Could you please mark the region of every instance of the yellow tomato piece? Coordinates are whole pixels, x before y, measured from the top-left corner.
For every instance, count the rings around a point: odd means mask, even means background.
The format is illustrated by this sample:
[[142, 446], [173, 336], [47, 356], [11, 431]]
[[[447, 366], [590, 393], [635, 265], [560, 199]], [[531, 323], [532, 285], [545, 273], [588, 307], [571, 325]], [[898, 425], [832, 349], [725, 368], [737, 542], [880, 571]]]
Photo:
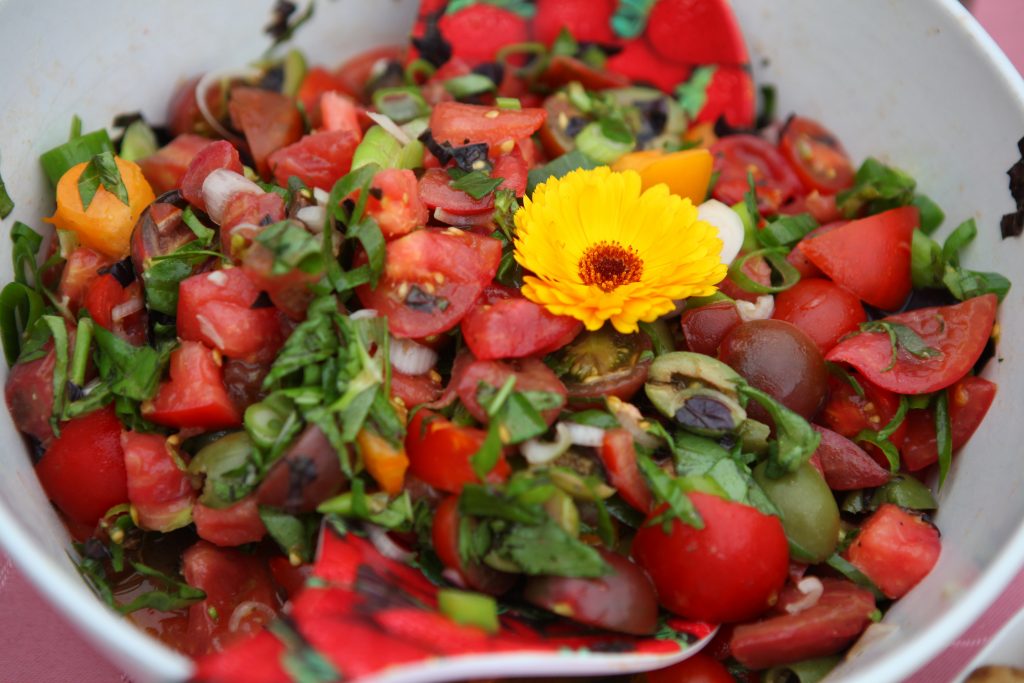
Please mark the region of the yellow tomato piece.
[[403, 489], [405, 473], [409, 465], [409, 460], [402, 446], [396, 448], [384, 438], [363, 428], [357, 433], [356, 441], [365, 466], [368, 472], [384, 491], [390, 495], [397, 495]]
[[88, 162], [75, 165], [63, 175], [57, 185], [56, 196], [57, 209], [54, 215], [46, 220], [59, 229], [74, 232], [80, 243], [112, 258], [121, 259], [128, 255], [130, 250], [130, 237], [135, 224], [144, 210], [154, 201], [155, 195], [138, 165], [120, 158], [114, 158], [125, 186], [130, 204], [125, 206], [116, 196], [101, 185], [97, 190], [87, 210], [83, 208], [78, 186], [78, 182]]
[[697, 206], [705, 200], [713, 168], [713, 156], [705, 149], [691, 149], [666, 154], [655, 150], [636, 152], [624, 156], [615, 163], [613, 170], [622, 171], [629, 169], [635, 170], [640, 174], [644, 191], [660, 183], [666, 184], [672, 193], [683, 197], [687, 197]]

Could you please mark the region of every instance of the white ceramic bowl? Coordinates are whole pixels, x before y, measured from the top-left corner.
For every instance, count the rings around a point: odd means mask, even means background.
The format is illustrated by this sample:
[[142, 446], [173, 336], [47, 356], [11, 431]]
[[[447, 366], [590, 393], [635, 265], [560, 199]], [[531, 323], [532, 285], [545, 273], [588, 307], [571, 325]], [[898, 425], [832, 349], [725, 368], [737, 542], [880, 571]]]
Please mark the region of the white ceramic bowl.
[[[973, 268], [1003, 272], [1016, 282], [1001, 309], [1002, 346], [985, 373], [1002, 387], [988, 419], [955, 462], [937, 519], [945, 540], [940, 561], [934, 572], [886, 616], [896, 631], [838, 669], [830, 681], [897, 681], [937, 654], [998, 595], [1024, 560], [1024, 468], [1020, 467], [1024, 365], [1016, 343], [1024, 334], [1024, 247], [1018, 239], [1000, 241], [999, 217], [1013, 209], [1005, 172], [1020, 157], [1015, 144], [1024, 133], [1024, 83], [1000, 51], [955, 0], [733, 0], [751, 48], [758, 78], [778, 85], [780, 114], [796, 111], [821, 120], [838, 134], [855, 160], [872, 154], [906, 169], [948, 213], [945, 229], [974, 216], [981, 232], [966, 261]], [[167, 96], [177, 80], [213, 68], [238, 65], [258, 55], [267, 44], [260, 31], [271, 3], [248, 0], [178, 0], [166, 3], [113, 0], [86, 3], [52, 0], [0, 0], [0, 88], [6, 102], [0, 124], [0, 170], [17, 205], [13, 218], [36, 224], [53, 209], [37, 160], [39, 153], [65, 140], [72, 113], [81, 116], [89, 128], [105, 124], [116, 114], [141, 108], [150, 120], [162, 120]], [[35, 480], [30, 461], [5, 411], [0, 414], [0, 542], [20, 568], [83, 633], [138, 683], [183, 680], [190, 672], [190, 663], [111, 614], [81, 582], [67, 556], [68, 538]], [[367, 46], [401, 42], [415, 10], [415, 0], [338, 0], [318, 3], [316, 20], [300, 32], [299, 41], [314, 59], [330, 64]], [[0, 239], [0, 281], [10, 280], [10, 244]]]

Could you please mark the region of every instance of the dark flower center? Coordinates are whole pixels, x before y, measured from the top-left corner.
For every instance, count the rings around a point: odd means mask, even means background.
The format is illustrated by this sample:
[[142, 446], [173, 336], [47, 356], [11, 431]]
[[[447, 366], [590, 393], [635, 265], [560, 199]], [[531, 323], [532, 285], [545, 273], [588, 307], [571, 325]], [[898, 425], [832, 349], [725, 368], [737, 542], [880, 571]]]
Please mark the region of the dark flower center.
[[643, 273], [643, 262], [634, 248], [623, 246], [617, 242], [598, 242], [587, 249], [580, 260], [578, 268], [579, 276], [584, 284], [597, 286], [605, 292], [610, 292], [622, 285], [640, 281]]

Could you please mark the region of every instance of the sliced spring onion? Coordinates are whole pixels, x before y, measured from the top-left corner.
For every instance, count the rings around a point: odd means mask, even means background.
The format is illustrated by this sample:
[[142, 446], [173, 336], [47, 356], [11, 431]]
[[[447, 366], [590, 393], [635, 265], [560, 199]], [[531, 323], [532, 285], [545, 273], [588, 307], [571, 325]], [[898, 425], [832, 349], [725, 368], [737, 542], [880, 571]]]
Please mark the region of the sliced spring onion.
[[626, 133], [624, 136], [616, 123], [598, 122], [591, 122], [576, 136], [576, 144], [578, 149], [587, 156], [602, 164], [611, 164], [634, 149], [635, 143], [631, 133], [622, 126]]
[[[389, 88], [380, 88], [373, 93], [373, 103], [378, 111], [399, 124], [405, 123], [430, 114], [430, 108], [417, 87], [391, 87]], [[484, 79], [493, 86], [489, 79]]]
[[223, 216], [224, 211], [230, 198], [236, 194], [245, 192], [260, 195], [265, 193], [256, 183], [233, 171], [226, 169], [217, 169], [208, 175], [203, 183], [202, 192], [208, 215], [215, 223], [219, 224]]
[[938, 451], [939, 473], [939, 489], [943, 485], [950, 468], [952, 457], [952, 444], [951, 423], [947, 392], [943, 391], [938, 394], [935, 405], [936, 446]]
[[406, 145], [413, 141], [401, 127], [400, 127], [387, 115], [375, 112], [367, 112], [367, 116], [378, 125], [397, 139], [401, 144]]
[[399, 372], [409, 375], [422, 375], [434, 367], [437, 361], [438, 355], [434, 349], [417, 343], [412, 340], [392, 337], [389, 350], [389, 359], [393, 368]]
[[351, 168], [355, 169], [374, 162], [382, 168], [390, 168], [395, 166], [398, 158], [402, 152], [402, 145], [396, 137], [378, 124], [369, 128], [354, 152]]
[[805, 213], [791, 216], [782, 216], [765, 225], [757, 234], [759, 242], [766, 247], [792, 246], [813, 230], [819, 226], [817, 221], [809, 214]]
[[735, 302], [737, 311], [742, 321], [747, 322], [757, 320], [766, 320], [771, 318], [774, 312], [774, 297], [769, 294], [758, 295], [756, 302], [752, 302], [740, 300]]
[[497, 633], [499, 626], [497, 604], [493, 597], [479, 593], [450, 589], [442, 589], [437, 592], [438, 607], [442, 614], [459, 624], [477, 627], [489, 633]]
[[405, 68], [404, 74], [406, 82], [411, 86], [415, 86], [429, 79], [436, 72], [436, 68], [429, 62], [424, 59], [420, 58], [408, 64]]
[[[742, 289], [749, 292], [759, 294], [772, 294], [784, 291], [795, 285], [800, 279], [800, 275], [796, 268], [785, 259], [789, 249], [782, 247], [773, 247], [750, 252], [731, 264], [729, 271], [729, 277]], [[763, 285], [752, 280], [742, 269], [749, 260], [760, 256], [764, 258], [783, 279], [780, 285]]]
[[504, 97], [495, 97], [495, 103], [500, 109], [515, 110], [521, 110], [522, 106], [521, 102], [518, 98]]
[[283, 67], [284, 75], [282, 87], [282, 93], [290, 97], [296, 97], [307, 72], [307, 63], [305, 57], [302, 52], [296, 49], [292, 49], [284, 56]]
[[121, 142], [120, 157], [128, 161], [135, 161], [154, 154], [158, 148], [157, 138], [152, 128], [141, 119], [133, 122], [126, 128]]
[[80, 163], [87, 162], [98, 154], [105, 152], [115, 153], [114, 147], [106, 130], [102, 129], [72, 139], [65, 143], [42, 154], [40, 160], [43, 169], [51, 183], [55, 187], [63, 175], [71, 168]]
[[742, 217], [734, 210], [718, 200], [711, 199], [702, 203], [698, 208], [698, 218], [718, 229], [719, 237], [723, 243], [720, 259], [721, 263], [728, 265], [735, 259], [744, 243], [745, 233], [745, 227]]
[[23, 334], [39, 319], [44, 310], [44, 304], [41, 296], [28, 286], [17, 282], [7, 284], [0, 292], [0, 334], [6, 359], [9, 365], [14, 365], [20, 354]]
[[555, 428], [556, 432], [554, 441], [548, 442], [535, 438], [524, 441], [520, 446], [520, 452], [529, 464], [537, 466], [545, 465], [553, 461], [568, 450], [573, 443], [570, 430], [566, 423], [558, 423]]
[[489, 78], [481, 74], [471, 73], [449, 79], [444, 82], [444, 86], [447, 91], [457, 99], [460, 99], [495, 91], [497, 87], [495, 83]]

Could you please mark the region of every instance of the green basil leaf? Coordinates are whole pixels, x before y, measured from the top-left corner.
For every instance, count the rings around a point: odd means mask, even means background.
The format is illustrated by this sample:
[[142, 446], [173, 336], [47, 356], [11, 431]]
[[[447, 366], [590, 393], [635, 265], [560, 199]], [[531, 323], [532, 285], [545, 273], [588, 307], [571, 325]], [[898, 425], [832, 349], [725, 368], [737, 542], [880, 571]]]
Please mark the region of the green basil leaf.
[[178, 291], [180, 282], [193, 274], [195, 268], [212, 256], [221, 257], [218, 253], [205, 250], [197, 240], [183, 245], [170, 254], [152, 259], [146, 266], [143, 272], [143, 282], [148, 308], [172, 316], [177, 314]]
[[211, 245], [216, 234], [216, 230], [205, 225], [202, 222], [195, 214], [192, 207], [188, 205], [182, 213], [182, 219], [186, 226], [194, 233], [202, 247], [206, 248]]
[[533, 576], [541, 575], [588, 578], [596, 578], [608, 574], [611, 570], [596, 549], [571, 536], [551, 518], [546, 517], [538, 524], [532, 525], [515, 524], [501, 534], [492, 547], [495, 553], [517, 565], [525, 574]]
[[810, 214], [804, 213], [790, 216], [781, 216], [773, 220], [757, 232], [757, 237], [761, 245], [765, 247], [791, 247], [820, 225]]
[[106, 151], [98, 154], [91, 159], [84, 169], [78, 181], [78, 189], [83, 208], [87, 211], [96, 193], [101, 186], [116, 197], [123, 205], [129, 206], [129, 196], [112, 152]]
[[857, 568], [839, 554], [835, 552], [826, 562], [830, 567], [854, 583], [871, 591], [875, 596], [876, 600], [886, 600], [887, 598], [873, 582]]
[[737, 385], [737, 391], [741, 395], [754, 400], [766, 410], [774, 421], [777, 441], [770, 443], [770, 454], [766, 473], [769, 477], [777, 478], [794, 471], [811, 457], [820, 443], [820, 434], [814, 430], [806, 420], [780, 403], [767, 393], [748, 384], [744, 383]]
[[[504, 178], [492, 178], [487, 171], [478, 170], [468, 173], [460, 172], [457, 177], [449, 182], [449, 186], [453, 189], [462, 191], [478, 200], [493, 192], [504, 182]], [[450, 175], [460, 169], [452, 169], [449, 173]]]
[[888, 438], [880, 437], [878, 433], [870, 430], [863, 430], [853, 437], [853, 441], [858, 442], [866, 442], [872, 444], [880, 449], [886, 457], [890, 467], [890, 471], [894, 473], [899, 470], [900, 462], [899, 451], [895, 446]]
[[324, 263], [321, 245], [314, 236], [300, 224], [291, 220], [285, 220], [267, 226], [256, 236], [255, 241], [270, 251], [274, 257], [271, 271], [271, 275], [286, 275], [296, 270], [312, 276], [323, 271]]
[[865, 322], [860, 325], [860, 332], [870, 332], [883, 333], [889, 336], [891, 347], [891, 359], [889, 365], [882, 372], [891, 370], [896, 364], [898, 357], [898, 350], [902, 349], [914, 356], [923, 359], [938, 357], [942, 355], [941, 351], [933, 347], [928, 346], [921, 337], [909, 327], [901, 323], [883, 320]]
[[916, 181], [904, 172], [885, 165], [876, 159], [868, 157], [856, 172], [853, 187], [837, 194], [837, 208], [848, 218], [854, 218], [863, 213], [871, 215], [912, 203], [915, 195]]
[[384, 268], [386, 257], [386, 242], [376, 220], [370, 217], [366, 217], [349, 227], [346, 234], [347, 238], [357, 240], [362, 246], [367, 256], [368, 274], [368, 281], [372, 288], [376, 288]]
[[259, 517], [266, 527], [268, 533], [274, 540], [289, 559], [293, 558], [305, 563], [312, 562], [316, 539], [316, 535], [319, 529], [319, 520], [315, 515], [294, 516], [274, 508], [266, 506], [259, 506]]
[[40, 158], [40, 162], [52, 186], [56, 187], [61, 177], [71, 168], [80, 163], [87, 162], [97, 155], [105, 152], [114, 153], [114, 148], [106, 130], [102, 129], [83, 135], [75, 135], [75, 125], [73, 121], [77, 120], [80, 134], [80, 121], [76, 116], [73, 120], [71, 140], [42, 154]]
[[126, 605], [120, 605], [116, 608], [123, 614], [129, 614], [140, 609], [146, 608], [161, 611], [173, 611], [200, 602], [206, 598], [205, 592], [186, 583], [141, 563], [131, 562], [132, 566], [136, 572], [148, 578], [152, 584], [160, 586], [165, 590], [154, 590], [143, 593]]
[[941, 208], [929, 197], [918, 192], [911, 203], [918, 208], [920, 219], [920, 230], [927, 235], [931, 235], [944, 221], [945, 215]]
[[598, 167], [600, 163], [590, 158], [581, 151], [577, 149], [554, 159], [543, 166], [531, 170], [528, 174], [528, 180], [527, 195], [532, 195], [538, 185], [544, 183], [551, 178], [560, 178], [575, 170], [590, 170]]
[[952, 430], [947, 391], [938, 392], [935, 405], [936, 446], [938, 451], [939, 473], [939, 488], [941, 489], [948, 474], [952, 459]]
[[646, 454], [637, 453], [637, 462], [642, 472], [650, 485], [652, 493], [656, 501], [667, 506], [666, 510], [650, 521], [651, 524], [661, 524], [666, 533], [670, 532], [673, 520], [678, 519], [683, 523], [697, 529], [702, 529], [705, 523], [691, 501], [674, 479], [667, 474]]

